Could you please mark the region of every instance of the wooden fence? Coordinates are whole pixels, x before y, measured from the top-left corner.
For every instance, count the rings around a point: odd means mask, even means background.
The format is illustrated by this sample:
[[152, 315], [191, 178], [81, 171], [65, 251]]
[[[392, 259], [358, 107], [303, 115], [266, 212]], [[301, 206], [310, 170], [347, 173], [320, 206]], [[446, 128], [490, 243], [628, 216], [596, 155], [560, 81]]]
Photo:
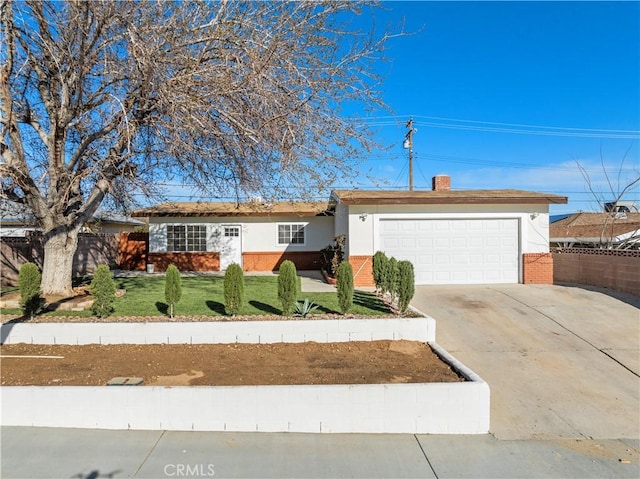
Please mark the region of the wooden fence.
[[[111, 268], [117, 268], [119, 264], [119, 233], [105, 234], [81, 233], [78, 239], [78, 245], [73, 264], [73, 277], [80, 277], [92, 274], [96, 267], [101, 264], [106, 264]], [[6, 237], [0, 238], [0, 281], [3, 286], [13, 286], [17, 284], [19, 269], [26, 262], [33, 262], [42, 268], [43, 252], [42, 236], [38, 234], [32, 234], [26, 237]]]

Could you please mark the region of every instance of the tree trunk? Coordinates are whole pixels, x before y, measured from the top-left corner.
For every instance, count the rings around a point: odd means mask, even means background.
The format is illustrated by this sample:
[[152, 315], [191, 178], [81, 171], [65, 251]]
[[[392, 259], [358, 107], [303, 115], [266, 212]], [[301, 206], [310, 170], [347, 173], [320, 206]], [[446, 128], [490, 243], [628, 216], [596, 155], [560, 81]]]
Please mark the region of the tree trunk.
[[78, 229], [62, 229], [62, 228], [58, 231], [45, 234], [44, 243], [44, 253], [42, 283], [42, 290], [44, 295], [56, 295], [68, 297], [73, 295], [72, 285], [73, 265], [73, 260], [78, 244]]

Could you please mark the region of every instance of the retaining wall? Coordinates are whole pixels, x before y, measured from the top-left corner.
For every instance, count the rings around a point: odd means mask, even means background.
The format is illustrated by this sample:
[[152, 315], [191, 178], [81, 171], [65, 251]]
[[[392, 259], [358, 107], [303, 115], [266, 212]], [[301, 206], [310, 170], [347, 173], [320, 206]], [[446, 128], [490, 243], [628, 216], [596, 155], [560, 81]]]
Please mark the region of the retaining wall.
[[56, 386], [2, 387], [2, 425], [115, 429], [282, 432], [329, 433], [402, 433], [439, 434], [483, 434], [489, 431], [490, 392], [487, 383], [435, 344], [431, 344], [435, 351], [471, 380], [466, 382], [449, 383], [357, 385], [240, 386], [204, 387], [160, 387], [132, 386], [88, 387]]
[[260, 344], [284, 342], [293, 343], [312, 341], [323, 343], [334, 342], [384, 340], [409, 340], [435, 342], [435, 319], [428, 317], [412, 318], [304, 320], [249, 321], [120, 323], [26, 323], [4, 324], [1, 328], [1, 344], [27, 343], [32, 344], [66, 344], [71, 345], [94, 344], [214, 344], [249, 343]]
[[6, 386], [2, 388], [1, 425], [114, 429], [351, 433], [485, 434], [490, 430], [490, 390], [486, 382], [435, 343], [435, 319], [428, 317], [413, 318], [204, 322], [200, 323], [64, 323], [6, 324], [2, 326], [2, 343], [67, 344], [85, 344], [216, 343], [333, 342], [401, 339], [427, 342], [444, 361], [466, 378], [465, 382], [445, 383], [265, 386], [214, 386], [169, 387], [147, 386]]

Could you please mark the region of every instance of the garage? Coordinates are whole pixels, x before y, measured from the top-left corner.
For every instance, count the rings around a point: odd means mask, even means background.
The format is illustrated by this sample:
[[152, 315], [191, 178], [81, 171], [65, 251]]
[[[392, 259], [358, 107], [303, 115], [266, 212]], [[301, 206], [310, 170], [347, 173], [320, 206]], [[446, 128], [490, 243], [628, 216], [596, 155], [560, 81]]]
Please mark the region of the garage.
[[381, 219], [379, 231], [380, 250], [399, 260], [409, 260], [414, 264], [416, 284], [476, 284], [519, 283], [519, 220], [514, 218], [503, 219], [467, 218], [465, 219]]

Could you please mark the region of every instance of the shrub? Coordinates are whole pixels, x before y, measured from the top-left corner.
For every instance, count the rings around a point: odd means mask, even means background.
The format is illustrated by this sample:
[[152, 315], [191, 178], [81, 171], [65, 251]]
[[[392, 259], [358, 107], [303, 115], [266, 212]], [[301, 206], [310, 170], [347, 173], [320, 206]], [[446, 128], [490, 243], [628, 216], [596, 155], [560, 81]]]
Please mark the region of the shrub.
[[397, 292], [397, 260], [393, 257], [389, 259], [386, 270], [385, 279], [385, 284], [384, 291], [390, 295], [391, 302], [395, 301], [395, 299]]
[[289, 260], [285, 260], [281, 265], [279, 269], [278, 284], [278, 298], [281, 302], [282, 306], [282, 312], [284, 316], [290, 316], [294, 309], [298, 293], [298, 281], [296, 268], [294, 263]]
[[385, 253], [381, 251], [375, 253], [373, 260], [373, 275], [376, 288], [379, 292], [383, 292], [384, 281], [388, 265], [389, 260]]
[[94, 315], [102, 318], [107, 317], [114, 311], [113, 304], [115, 300], [116, 285], [113, 279], [112, 274], [107, 265], [99, 265], [96, 269], [90, 287], [90, 291], [94, 301], [91, 309]]
[[415, 288], [414, 270], [412, 262], [407, 261], [400, 261], [398, 264], [398, 280], [397, 282], [398, 286], [397, 290], [398, 300], [398, 308], [401, 313], [404, 313], [407, 309], [411, 300], [414, 296]]
[[40, 308], [41, 296], [41, 274], [37, 266], [34, 263], [28, 262], [21, 266], [19, 273], [19, 278], [20, 304], [24, 315], [33, 318]]
[[171, 263], [167, 268], [165, 278], [165, 299], [167, 303], [170, 318], [174, 317], [175, 304], [180, 300], [182, 292], [181, 279], [180, 272], [176, 266]]
[[244, 303], [244, 280], [242, 268], [237, 263], [232, 263], [227, 269], [225, 273], [223, 286], [224, 290], [224, 300], [227, 313], [231, 315], [237, 315], [242, 308]]
[[353, 302], [354, 287], [352, 266], [348, 262], [344, 261], [339, 266], [337, 272], [337, 290], [338, 302], [340, 309], [343, 314], [346, 314], [352, 306]]
[[321, 266], [327, 273], [330, 277], [335, 278], [339, 264], [344, 260], [344, 247], [346, 239], [346, 235], [339, 235], [334, 238], [334, 245], [329, 245], [321, 250]]

